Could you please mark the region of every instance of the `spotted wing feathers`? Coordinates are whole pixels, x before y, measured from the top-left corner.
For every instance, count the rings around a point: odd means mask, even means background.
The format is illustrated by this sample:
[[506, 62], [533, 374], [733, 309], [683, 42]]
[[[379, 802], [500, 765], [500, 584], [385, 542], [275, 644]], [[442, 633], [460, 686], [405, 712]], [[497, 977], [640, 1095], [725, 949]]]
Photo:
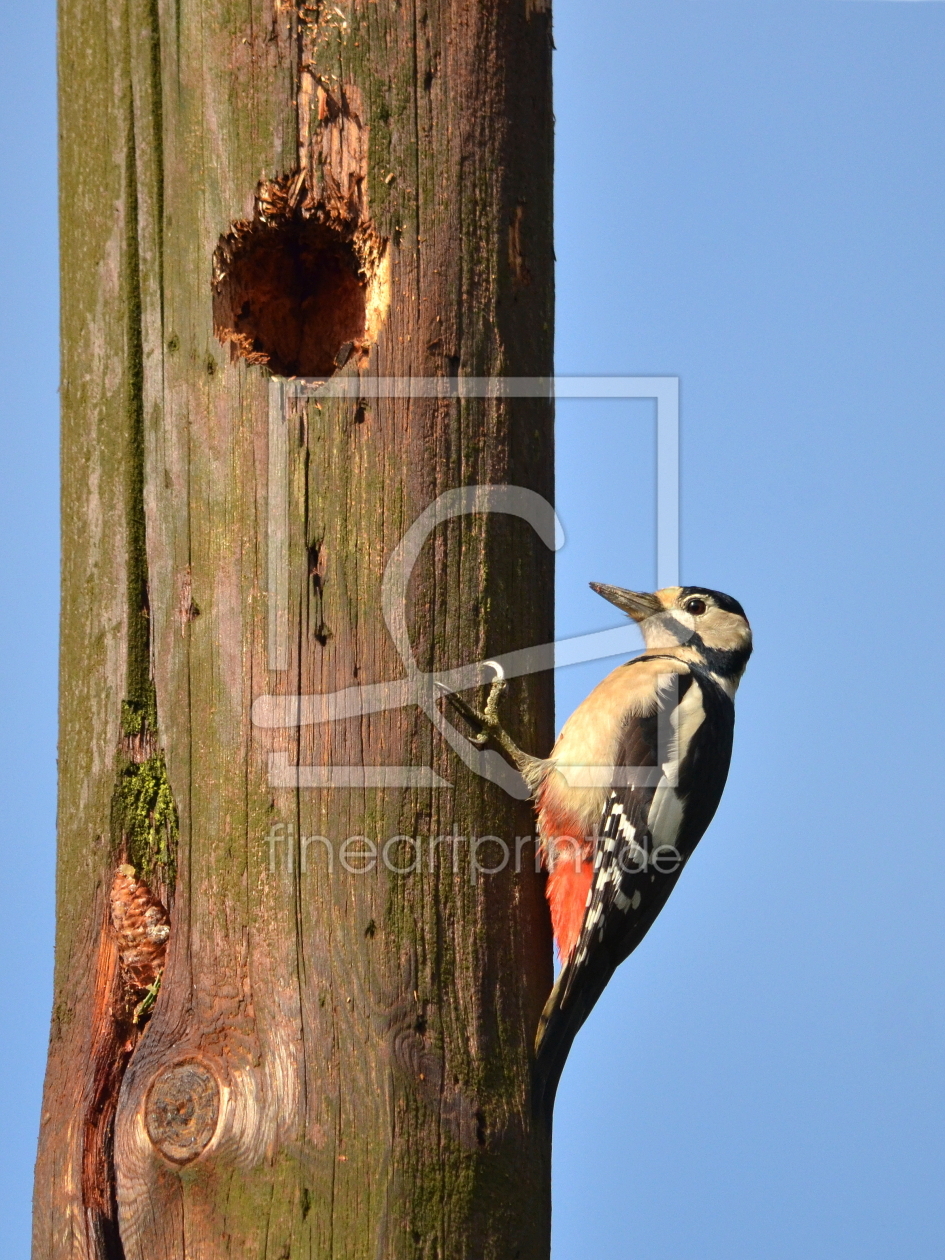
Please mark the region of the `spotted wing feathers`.
[[577, 978], [583, 970], [592, 951], [604, 945], [605, 936], [611, 941], [620, 930], [613, 915], [620, 917], [639, 907], [643, 894], [637, 878], [646, 865], [648, 852], [651, 846], [650, 835], [643, 818], [639, 794], [629, 793], [626, 805], [615, 791], [611, 791], [604, 812], [594, 860], [594, 870], [581, 931], [573, 954], [566, 965], [560, 1000], [563, 1004], [569, 999]]

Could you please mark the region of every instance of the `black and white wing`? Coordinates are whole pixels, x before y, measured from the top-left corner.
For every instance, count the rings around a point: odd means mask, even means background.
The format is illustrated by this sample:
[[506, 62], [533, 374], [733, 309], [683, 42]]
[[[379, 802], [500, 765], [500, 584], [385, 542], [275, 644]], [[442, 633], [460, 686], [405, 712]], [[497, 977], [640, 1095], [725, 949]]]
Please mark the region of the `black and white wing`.
[[579, 938], [561, 972], [543, 1013], [536, 1042], [538, 1078], [541, 1088], [551, 1099], [573, 1039], [619, 965], [639, 944], [663, 907], [685, 863], [714, 813], [727, 775], [734, 713], [729, 698], [691, 673], [679, 674], [671, 687], [658, 691], [652, 713], [629, 720], [615, 773], [615, 781], [604, 806], [595, 851], [594, 870]]

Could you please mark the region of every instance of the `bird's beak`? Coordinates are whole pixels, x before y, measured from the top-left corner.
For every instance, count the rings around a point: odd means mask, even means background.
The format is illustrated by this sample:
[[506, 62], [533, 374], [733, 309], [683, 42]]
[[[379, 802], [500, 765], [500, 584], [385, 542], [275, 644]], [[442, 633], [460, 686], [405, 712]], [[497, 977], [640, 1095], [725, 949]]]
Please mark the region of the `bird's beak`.
[[636, 621], [640, 622], [657, 613], [664, 611], [663, 606], [657, 596], [651, 593], [641, 593], [591, 581], [590, 586], [594, 591], [626, 613]]

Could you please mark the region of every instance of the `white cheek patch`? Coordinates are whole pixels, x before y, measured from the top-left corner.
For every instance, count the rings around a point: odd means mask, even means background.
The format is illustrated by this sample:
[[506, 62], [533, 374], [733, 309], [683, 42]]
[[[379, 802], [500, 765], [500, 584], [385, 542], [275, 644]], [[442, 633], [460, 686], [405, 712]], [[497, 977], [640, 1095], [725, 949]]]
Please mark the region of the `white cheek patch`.
[[695, 632], [695, 620], [693, 616], [680, 610], [674, 610], [656, 614], [645, 619], [640, 625], [647, 649], [678, 646], [689, 642]]

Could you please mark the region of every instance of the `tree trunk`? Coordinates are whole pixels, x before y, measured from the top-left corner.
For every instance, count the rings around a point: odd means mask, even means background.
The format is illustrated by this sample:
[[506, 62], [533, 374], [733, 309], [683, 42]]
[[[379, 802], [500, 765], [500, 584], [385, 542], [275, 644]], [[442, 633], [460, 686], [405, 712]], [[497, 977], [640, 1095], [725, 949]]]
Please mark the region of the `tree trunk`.
[[[57, 975], [35, 1199], [34, 1256], [138, 1260], [329, 1257], [547, 1257], [551, 1135], [530, 1108], [531, 1041], [551, 980], [550, 933], [533, 848], [530, 804], [476, 771], [495, 766], [446, 728], [428, 676], [552, 639], [552, 573], [548, 513], [533, 496], [447, 496], [461, 486], [517, 486], [552, 498], [552, 414], [545, 398], [398, 396], [389, 379], [550, 375], [552, 335], [550, 17], [545, 0], [354, 0], [353, 4], [160, 0], [62, 0], [60, 40], [63, 303], [63, 577]], [[520, 744], [541, 753], [552, 744], [552, 684], [548, 672], [514, 679], [503, 712]], [[291, 377], [330, 378], [328, 392], [299, 387]]]

